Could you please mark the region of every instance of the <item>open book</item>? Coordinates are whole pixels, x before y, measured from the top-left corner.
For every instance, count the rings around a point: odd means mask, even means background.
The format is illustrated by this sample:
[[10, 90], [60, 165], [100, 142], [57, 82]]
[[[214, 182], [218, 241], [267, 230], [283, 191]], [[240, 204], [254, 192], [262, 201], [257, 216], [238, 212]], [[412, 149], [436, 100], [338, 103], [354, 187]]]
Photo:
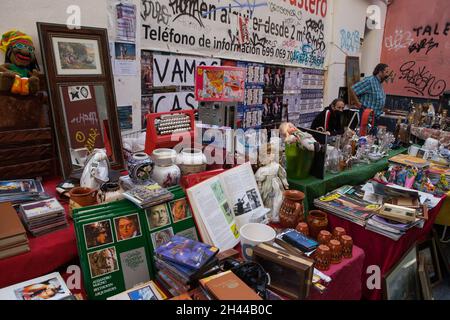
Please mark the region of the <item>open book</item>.
[[269, 210], [264, 208], [260, 193], [258, 189], [252, 168], [250, 163], [246, 163], [206, 180], [188, 189], [187, 193], [195, 218], [199, 232], [203, 241], [204, 242], [217, 247], [222, 251], [232, 248], [239, 243], [240, 239], [239, 230], [244, 224], [251, 222], [259, 222]]

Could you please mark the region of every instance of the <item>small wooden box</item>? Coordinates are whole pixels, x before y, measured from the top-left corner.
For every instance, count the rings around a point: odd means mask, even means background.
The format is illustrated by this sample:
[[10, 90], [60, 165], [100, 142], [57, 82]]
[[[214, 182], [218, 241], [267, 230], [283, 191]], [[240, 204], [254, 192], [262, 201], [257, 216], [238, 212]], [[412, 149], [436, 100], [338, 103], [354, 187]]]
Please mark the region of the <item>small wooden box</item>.
[[270, 277], [270, 284], [269, 288], [289, 298], [300, 300], [308, 297], [312, 281], [314, 266], [314, 261], [308, 258], [292, 254], [284, 250], [281, 250], [269, 244], [263, 244], [265, 243], [257, 245], [253, 250], [253, 260], [261, 265]]

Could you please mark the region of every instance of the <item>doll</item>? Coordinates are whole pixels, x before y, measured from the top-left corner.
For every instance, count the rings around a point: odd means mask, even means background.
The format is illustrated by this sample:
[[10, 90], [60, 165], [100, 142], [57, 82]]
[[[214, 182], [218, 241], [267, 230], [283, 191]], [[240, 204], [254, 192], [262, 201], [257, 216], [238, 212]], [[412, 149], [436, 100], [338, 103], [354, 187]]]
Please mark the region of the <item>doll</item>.
[[408, 167], [407, 170], [407, 176], [405, 181], [405, 185], [403, 185], [407, 188], [412, 188], [413, 185], [418, 172], [417, 168], [413, 167]]
[[17, 30], [12, 30], [3, 34], [0, 43], [0, 50], [5, 51], [5, 63], [0, 66], [0, 91], [10, 91], [11, 93], [25, 95], [36, 93], [39, 89], [39, 83], [38, 72], [39, 68], [36, 61], [35, 50], [31, 37]]
[[407, 170], [404, 168], [402, 168], [397, 174], [396, 180], [396, 184], [400, 186], [405, 186], [405, 182], [407, 177]]
[[265, 207], [271, 209], [268, 215], [270, 220], [273, 222], [279, 222], [279, 212], [283, 199], [283, 191], [289, 188], [289, 186], [286, 177], [286, 171], [279, 163], [274, 160], [275, 156], [271, 144], [266, 144], [260, 147], [259, 161], [262, 166], [256, 171], [255, 177]]

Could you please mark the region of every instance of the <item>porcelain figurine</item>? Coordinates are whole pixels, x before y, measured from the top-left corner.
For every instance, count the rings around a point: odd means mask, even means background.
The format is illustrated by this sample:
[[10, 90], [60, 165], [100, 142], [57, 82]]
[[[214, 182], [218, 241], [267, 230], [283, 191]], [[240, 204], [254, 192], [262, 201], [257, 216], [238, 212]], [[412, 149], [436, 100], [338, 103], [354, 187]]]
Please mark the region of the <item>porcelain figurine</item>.
[[268, 214], [269, 219], [273, 222], [279, 222], [279, 213], [283, 198], [283, 192], [290, 187], [289, 186], [285, 169], [280, 164], [274, 160], [274, 153], [272, 152], [272, 148], [270, 144], [263, 145], [260, 151], [260, 162], [262, 166], [256, 171], [255, 177], [265, 207], [272, 209]]
[[108, 158], [104, 149], [96, 149], [88, 156], [80, 181], [80, 187], [91, 188], [97, 190], [99, 189], [101, 185], [109, 181], [109, 163]]

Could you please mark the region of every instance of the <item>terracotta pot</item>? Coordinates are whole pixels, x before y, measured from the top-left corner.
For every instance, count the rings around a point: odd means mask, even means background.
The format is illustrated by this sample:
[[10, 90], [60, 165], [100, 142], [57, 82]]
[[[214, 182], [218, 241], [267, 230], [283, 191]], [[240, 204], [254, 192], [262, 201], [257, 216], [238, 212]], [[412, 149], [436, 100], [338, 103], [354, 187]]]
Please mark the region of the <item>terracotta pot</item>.
[[342, 237], [341, 235], [342, 253], [344, 258], [352, 258], [353, 241], [351, 237], [347, 235], [343, 235]]
[[309, 229], [307, 223], [303, 222], [301, 222], [297, 225], [296, 230], [299, 232], [308, 237], [309, 235]]
[[296, 190], [288, 190], [283, 192], [283, 201], [280, 210], [279, 214], [280, 218], [280, 225], [284, 228], [296, 228], [299, 222], [304, 222], [304, 206], [303, 208], [304, 193]]
[[339, 264], [342, 260], [342, 246], [339, 240], [330, 240], [329, 245], [331, 253], [331, 263], [334, 264]]
[[72, 211], [73, 209], [97, 204], [97, 190], [89, 188], [80, 187], [76, 187], [72, 189], [71, 189], [69, 193], [70, 197], [69, 208], [69, 214], [71, 218], [72, 216]]
[[331, 239], [332, 241], [332, 235], [329, 231], [325, 230], [321, 230], [319, 233], [318, 238], [317, 236], [317, 241], [321, 244], [327, 245], [328, 244]]
[[328, 220], [327, 215], [325, 212], [318, 210], [311, 210], [309, 212], [307, 220], [311, 237], [315, 239], [317, 239], [318, 235], [319, 234], [321, 230], [326, 230], [328, 225]]
[[336, 240], [340, 241], [341, 237], [341, 236], [346, 235], [346, 230], [344, 228], [340, 227], [335, 227], [333, 230], [332, 237], [335, 241]]
[[318, 270], [325, 271], [329, 269], [330, 268], [331, 258], [331, 252], [330, 248], [326, 245], [319, 245], [314, 255], [315, 265], [315, 266]]

